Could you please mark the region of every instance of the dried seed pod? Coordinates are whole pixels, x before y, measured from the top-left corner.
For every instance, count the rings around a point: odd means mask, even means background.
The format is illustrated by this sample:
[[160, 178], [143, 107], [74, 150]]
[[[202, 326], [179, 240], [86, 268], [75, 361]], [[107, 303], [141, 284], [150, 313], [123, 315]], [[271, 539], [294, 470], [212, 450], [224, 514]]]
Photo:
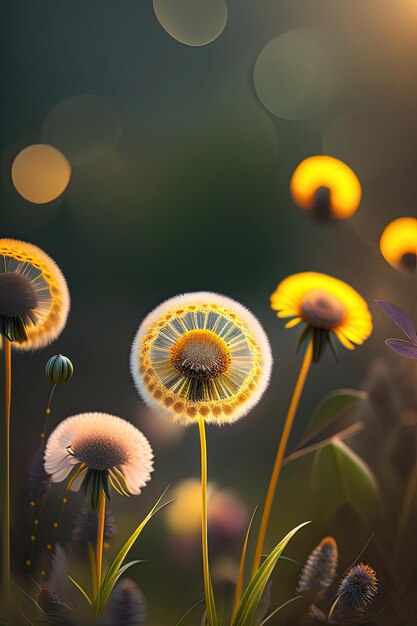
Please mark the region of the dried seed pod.
[[28, 494], [30, 500], [39, 500], [46, 494], [50, 487], [51, 483], [51, 478], [44, 468], [44, 456], [45, 446], [43, 441], [40, 446], [36, 451], [33, 456], [28, 475]]
[[135, 582], [129, 578], [125, 578], [116, 585], [112, 593], [107, 606], [107, 626], [139, 626], [145, 623], [147, 618], [147, 612], [145, 599], [143, 594]]
[[353, 619], [364, 613], [373, 601], [377, 591], [378, 585], [375, 571], [368, 565], [361, 563], [351, 568], [341, 582], [337, 593], [337, 597], [330, 614], [337, 620], [344, 619]]
[[338, 561], [338, 551], [336, 542], [333, 537], [325, 537], [318, 545], [309, 556], [304, 566], [300, 576], [297, 588], [297, 593], [306, 594], [313, 598], [312, 603], [321, 599], [334, 580], [336, 573]]

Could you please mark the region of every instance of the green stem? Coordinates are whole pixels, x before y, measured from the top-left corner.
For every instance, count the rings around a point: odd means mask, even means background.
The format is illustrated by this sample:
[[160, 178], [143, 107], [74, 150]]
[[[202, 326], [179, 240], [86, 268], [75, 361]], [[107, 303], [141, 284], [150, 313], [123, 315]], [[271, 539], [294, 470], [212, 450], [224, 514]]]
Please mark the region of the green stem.
[[206, 603], [207, 615], [208, 619], [210, 619], [211, 608], [212, 604], [209, 564], [208, 533], [207, 499], [207, 450], [204, 418], [200, 417], [198, 421], [200, 439], [201, 461], [201, 491], [202, 513], [202, 545], [203, 567], [204, 586]]
[[98, 594], [101, 586], [102, 572], [103, 550], [104, 536], [105, 520], [106, 498], [104, 493], [101, 489], [98, 511], [97, 541], [96, 548], [96, 578], [97, 592]]

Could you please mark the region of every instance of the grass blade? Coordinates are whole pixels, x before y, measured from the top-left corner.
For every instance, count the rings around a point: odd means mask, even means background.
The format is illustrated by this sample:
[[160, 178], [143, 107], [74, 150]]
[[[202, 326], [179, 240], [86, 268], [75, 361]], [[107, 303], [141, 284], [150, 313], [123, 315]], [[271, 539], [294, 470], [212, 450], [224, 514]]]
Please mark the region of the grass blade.
[[100, 587], [98, 591], [96, 602], [100, 610], [104, 610], [108, 598], [118, 578], [117, 574], [122, 566], [127, 555], [144, 528], [153, 516], [171, 502], [168, 502], [163, 505], [159, 505], [169, 488], [168, 486], [161, 496], [148, 514], [131, 535], [125, 543], [108, 568], [104, 576]]
[[204, 598], [200, 600], [196, 603], [189, 609], [186, 612], [177, 623], [176, 626], [184, 626], [188, 620], [192, 612], [196, 607], [204, 602]]
[[238, 580], [237, 581], [233, 609], [233, 614], [235, 613], [239, 604], [242, 594], [244, 583], [244, 574], [246, 558], [248, 544], [250, 533], [252, 526], [258, 508], [258, 504], [254, 510], [249, 523], [246, 534], [242, 550], [239, 568]]
[[72, 582], [81, 593], [91, 606], [93, 604], [87, 593], [85, 591], [81, 586], [81, 585], [74, 580], [70, 575], [67, 575], [69, 580]]
[[281, 605], [276, 609], [259, 624], [259, 626], [263, 626], [273, 617], [281, 610], [293, 602], [302, 598], [302, 596], [297, 596], [290, 599]]
[[298, 531], [309, 522], [306, 522], [293, 529], [281, 540], [259, 568], [248, 585], [244, 593], [232, 620], [231, 626], [247, 626], [251, 625], [253, 619], [257, 608], [261, 600], [266, 585], [281, 554], [289, 542]]

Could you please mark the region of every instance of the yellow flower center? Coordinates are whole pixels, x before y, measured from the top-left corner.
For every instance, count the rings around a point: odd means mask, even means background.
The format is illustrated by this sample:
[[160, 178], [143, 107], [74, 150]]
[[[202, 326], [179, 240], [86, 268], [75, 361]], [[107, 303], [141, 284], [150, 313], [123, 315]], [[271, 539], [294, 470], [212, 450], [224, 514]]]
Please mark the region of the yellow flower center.
[[183, 334], [171, 348], [170, 357], [171, 362], [176, 370], [188, 378], [199, 380], [210, 380], [216, 378], [227, 371], [231, 360], [230, 350], [227, 343], [213, 332], [208, 330], [192, 330]]
[[301, 315], [307, 322], [319, 328], [326, 329], [330, 329], [336, 327], [344, 319], [346, 312], [345, 305], [334, 295], [323, 289], [315, 289], [308, 292], [301, 305]]

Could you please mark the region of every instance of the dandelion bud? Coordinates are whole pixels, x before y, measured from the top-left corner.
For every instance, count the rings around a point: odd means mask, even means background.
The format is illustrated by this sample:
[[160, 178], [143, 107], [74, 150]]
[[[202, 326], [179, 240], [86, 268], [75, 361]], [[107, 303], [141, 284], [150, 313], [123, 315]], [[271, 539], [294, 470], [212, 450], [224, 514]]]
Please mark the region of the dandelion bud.
[[108, 603], [107, 610], [107, 614], [109, 619], [108, 626], [139, 626], [145, 623], [147, 618], [147, 613], [145, 599], [141, 591], [133, 580], [126, 578], [121, 581], [116, 585]]
[[49, 359], [47, 363], [45, 368], [45, 372], [46, 376], [50, 379], [53, 384], [61, 384], [66, 383], [70, 381], [73, 375], [73, 366], [70, 360], [66, 357], [60, 354], [57, 354]]
[[340, 583], [337, 595], [337, 599], [334, 608], [334, 617], [339, 618], [343, 616], [353, 618], [364, 612], [372, 602], [377, 592], [377, 583], [376, 572], [368, 565], [361, 564], [352, 567]]
[[304, 566], [300, 576], [297, 588], [297, 593], [308, 594], [312, 596], [313, 602], [322, 598], [325, 592], [330, 586], [335, 578], [338, 561], [338, 551], [336, 542], [333, 537], [325, 537], [309, 556]]

